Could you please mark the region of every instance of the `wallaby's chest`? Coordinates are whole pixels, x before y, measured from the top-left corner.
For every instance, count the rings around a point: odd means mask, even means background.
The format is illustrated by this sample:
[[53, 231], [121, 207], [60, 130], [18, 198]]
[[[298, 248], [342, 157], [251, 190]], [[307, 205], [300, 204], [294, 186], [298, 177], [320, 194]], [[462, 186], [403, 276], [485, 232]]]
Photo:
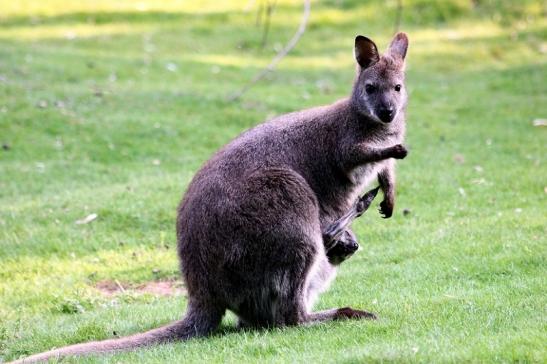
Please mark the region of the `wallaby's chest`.
[[349, 178], [352, 184], [358, 189], [363, 188], [370, 183], [371, 183], [374, 178], [376, 178], [378, 173], [382, 168], [386, 161], [382, 161], [380, 162], [374, 162], [363, 165], [356, 168], [351, 171], [349, 175]]
[[[380, 171], [388, 166], [389, 160], [382, 160], [382, 161], [366, 163], [355, 168], [349, 172], [348, 178], [351, 182], [352, 186], [349, 191], [348, 200], [351, 204], [363, 190], [377, 178]], [[394, 134], [389, 134], [382, 138], [379, 138], [377, 134], [373, 140], [363, 141], [371, 148], [378, 149], [382, 149], [401, 143], [403, 138], [402, 133], [392, 133]]]
[[359, 194], [363, 192], [363, 190], [377, 178], [378, 174], [385, 165], [386, 161], [376, 162], [370, 163], [360, 166], [356, 168], [350, 172], [349, 178], [352, 184], [352, 188], [349, 189], [349, 193], [347, 197], [348, 198], [347, 202], [351, 204], [356, 200]]

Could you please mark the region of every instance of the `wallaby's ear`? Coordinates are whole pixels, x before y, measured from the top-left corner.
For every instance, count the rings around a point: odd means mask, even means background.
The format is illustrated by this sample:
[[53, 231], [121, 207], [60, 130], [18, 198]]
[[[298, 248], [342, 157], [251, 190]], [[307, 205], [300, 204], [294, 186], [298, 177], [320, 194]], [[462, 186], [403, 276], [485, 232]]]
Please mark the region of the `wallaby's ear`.
[[361, 35], [358, 35], [355, 39], [355, 48], [354, 52], [357, 63], [364, 69], [379, 61], [380, 57], [376, 46], [374, 42], [368, 38]]
[[402, 59], [403, 60], [405, 59], [408, 47], [408, 36], [404, 33], [400, 32], [395, 35], [388, 49], [388, 53], [393, 57]]

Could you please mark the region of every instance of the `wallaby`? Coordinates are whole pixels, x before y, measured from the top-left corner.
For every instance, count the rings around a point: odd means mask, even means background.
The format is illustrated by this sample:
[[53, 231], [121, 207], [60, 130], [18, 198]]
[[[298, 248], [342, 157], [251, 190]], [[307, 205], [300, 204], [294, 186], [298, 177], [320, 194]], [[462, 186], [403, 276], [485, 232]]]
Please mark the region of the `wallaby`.
[[[207, 335], [218, 326], [227, 309], [238, 315], [240, 327], [258, 328], [302, 324], [345, 318], [375, 318], [375, 314], [346, 307], [312, 313], [312, 306], [318, 295], [326, 289], [335, 276], [337, 265], [357, 249], [355, 235], [345, 226], [359, 213], [353, 204], [361, 190], [376, 177], [384, 196], [379, 209], [386, 219], [392, 215], [395, 197], [394, 159], [402, 159], [408, 154], [402, 143], [405, 132], [405, 112], [407, 97], [404, 82], [404, 69], [408, 40], [404, 33], [397, 33], [384, 56], [380, 55], [374, 42], [362, 35], [355, 38], [355, 58], [357, 62], [357, 72], [351, 96], [328, 106], [314, 108], [277, 117], [243, 133], [216, 153], [195, 175], [178, 209], [177, 224], [178, 253], [188, 293], [188, 305], [185, 317], [180, 321], [143, 333], [121, 338], [69, 346], [29, 357], [17, 362], [33, 362], [56, 357], [113, 351]], [[368, 204], [376, 193], [373, 189], [368, 195]]]

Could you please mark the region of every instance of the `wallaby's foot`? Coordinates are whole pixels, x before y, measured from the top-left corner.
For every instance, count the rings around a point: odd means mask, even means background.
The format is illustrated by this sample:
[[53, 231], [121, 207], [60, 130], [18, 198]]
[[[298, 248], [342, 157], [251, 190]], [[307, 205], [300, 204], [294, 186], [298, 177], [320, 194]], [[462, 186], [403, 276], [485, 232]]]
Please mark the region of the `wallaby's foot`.
[[345, 307], [337, 310], [335, 315], [334, 318], [335, 320], [346, 319], [363, 319], [376, 320], [378, 317], [373, 313], [361, 310], [357, 310], [350, 307]]
[[306, 322], [309, 323], [326, 322], [334, 320], [359, 319], [375, 320], [379, 318], [373, 313], [361, 310], [357, 310], [350, 307], [344, 307], [315, 312], [308, 314]]
[[342, 234], [339, 239], [336, 240], [334, 246], [327, 251], [327, 256], [331, 264], [336, 265], [340, 264], [354, 254], [358, 250], [359, 246], [357, 242], [356, 237], [350, 231], [346, 230]]

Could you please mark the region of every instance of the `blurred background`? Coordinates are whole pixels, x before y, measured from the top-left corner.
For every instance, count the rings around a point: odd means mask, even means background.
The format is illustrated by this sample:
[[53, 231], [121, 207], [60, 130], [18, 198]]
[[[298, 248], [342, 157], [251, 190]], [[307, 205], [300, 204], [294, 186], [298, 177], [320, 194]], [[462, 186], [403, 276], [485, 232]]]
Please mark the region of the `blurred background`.
[[[174, 231], [175, 208], [193, 174], [212, 153], [244, 130], [282, 113], [328, 103], [349, 95], [355, 70], [352, 52], [355, 34], [367, 35], [384, 51], [397, 28], [408, 33], [410, 44], [407, 62], [409, 158], [400, 163], [397, 214], [386, 222], [371, 212], [354, 225], [363, 249], [342, 268], [334, 288], [320, 301], [320, 308], [356, 304], [388, 318], [372, 327], [361, 324], [330, 327], [328, 336], [320, 329], [244, 336], [237, 334], [143, 354], [121, 354], [121, 360], [158, 360], [180, 356], [188, 360], [249, 361], [264, 359], [296, 362], [335, 357], [346, 360], [491, 361], [545, 361], [546, 216], [547, 174], [545, 167], [547, 108], [547, 3], [542, 0], [472, 0], [334, 0], [312, 1], [310, 15], [295, 47], [260, 81], [249, 84], [291, 40], [303, 18], [304, 2], [293, 0], [176, 1], [103, 1], [21, 0], [0, 2], [0, 312], [0, 361], [65, 344], [139, 331], [179, 317], [184, 307], [184, 289], [178, 275]], [[339, 344], [332, 346], [326, 339], [339, 338]], [[252, 85], [236, 100], [232, 96]], [[304, 350], [294, 342], [307, 343]]]

